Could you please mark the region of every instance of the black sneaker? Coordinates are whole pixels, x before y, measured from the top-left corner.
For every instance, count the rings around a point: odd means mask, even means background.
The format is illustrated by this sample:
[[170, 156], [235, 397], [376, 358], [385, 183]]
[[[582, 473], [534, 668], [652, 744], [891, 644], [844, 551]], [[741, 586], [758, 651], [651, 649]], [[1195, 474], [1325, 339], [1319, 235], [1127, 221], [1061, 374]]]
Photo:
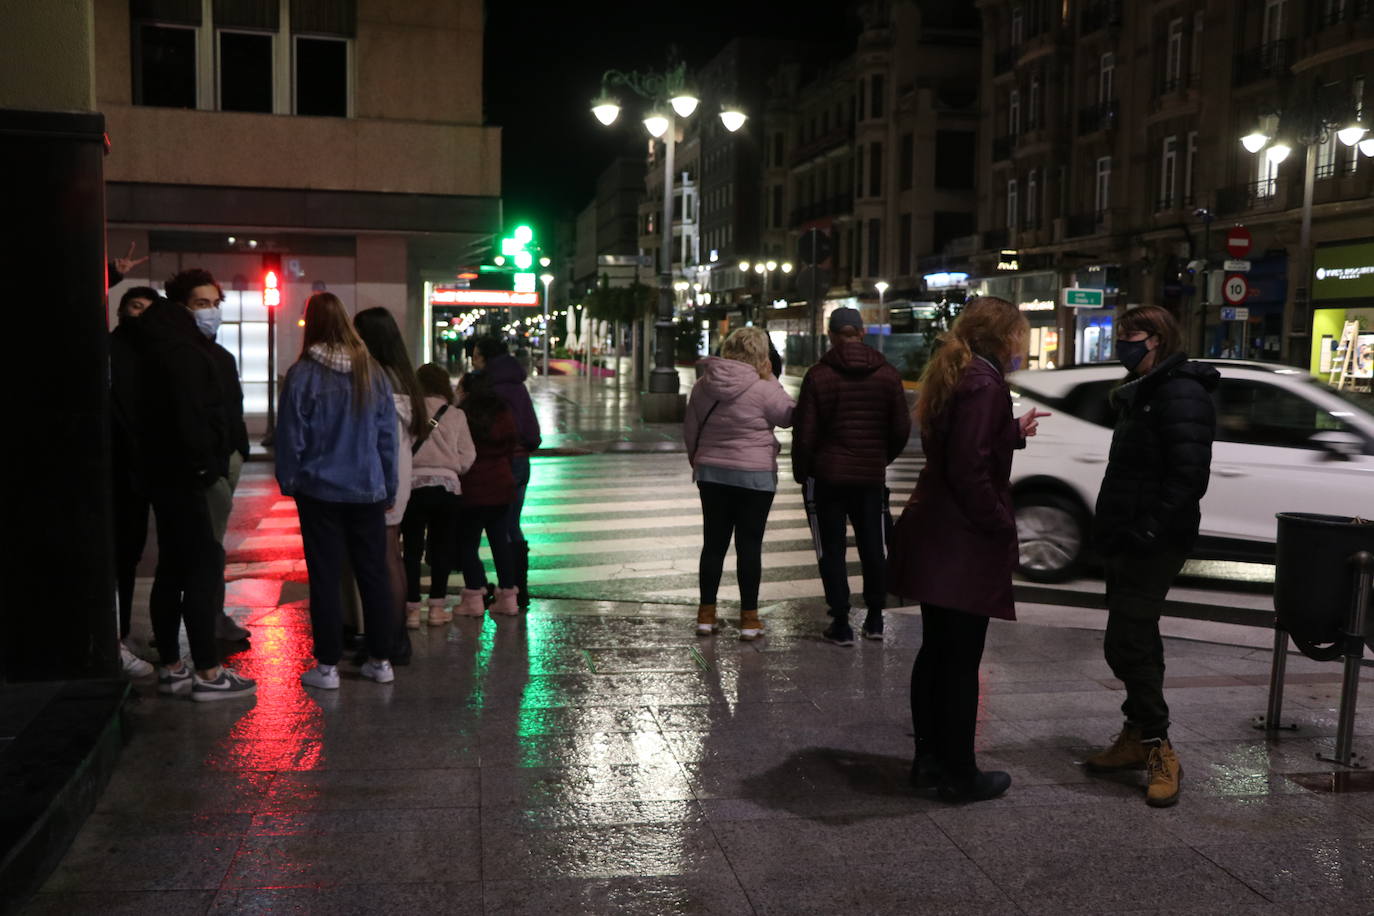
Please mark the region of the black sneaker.
[[215, 635], [217, 640], [229, 642], [236, 642], [247, 640], [251, 635], [250, 631], [236, 623], [231, 617], [224, 613], [219, 613], [215, 623]]
[[244, 677], [222, 666], [219, 675], [211, 680], [202, 679], [199, 675], [194, 675], [191, 691], [191, 700], [198, 702], [209, 702], [254, 695], [258, 686], [254, 680]]
[[841, 646], [852, 647], [855, 641], [852, 627], [845, 620], [835, 619], [829, 627], [822, 634], [824, 639], [833, 644]]
[[884, 620], [882, 612], [869, 612], [861, 629], [861, 636], [866, 639], [880, 641], [884, 639]]
[[931, 753], [923, 753], [917, 755], [913, 761], [909, 779], [912, 786], [918, 788], [936, 788], [945, 781], [943, 768], [935, 755]]
[[1010, 788], [1012, 781], [1010, 775], [1001, 771], [977, 771], [972, 778], [960, 780], [945, 779], [938, 787], [938, 794], [942, 800], [952, 803], [959, 803], [985, 801], [999, 797]]

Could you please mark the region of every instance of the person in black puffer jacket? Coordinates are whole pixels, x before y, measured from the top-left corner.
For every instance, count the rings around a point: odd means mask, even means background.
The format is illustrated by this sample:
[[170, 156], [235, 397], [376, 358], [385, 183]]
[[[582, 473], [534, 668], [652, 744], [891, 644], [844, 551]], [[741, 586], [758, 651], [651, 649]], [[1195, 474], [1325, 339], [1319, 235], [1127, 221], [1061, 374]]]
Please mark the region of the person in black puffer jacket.
[[1216, 413], [1210, 393], [1220, 381], [1216, 369], [1188, 361], [1180, 346], [1180, 329], [1168, 311], [1154, 305], [1129, 310], [1118, 324], [1117, 355], [1131, 375], [1110, 397], [1118, 414], [1105, 475], [1097, 502], [1094, 539], [1105, 564], [1109, 616], [1104, 642], [1105, 659], [1126, 688], [1125, 723], [1114, 744], [1084, 761], [1088, 769], [1099, 772], [1146, 768], [1149, 780], [1146, 802], [1155, 807], [1173, 805], [1178, 798], [1183, 770], [1168, 739], [1169, 711], [1163, 695], [1164, 659], [1158, 624], [1166, 594], [1196, 541], [1200, 523], [1200, 502], [1208, 487]]

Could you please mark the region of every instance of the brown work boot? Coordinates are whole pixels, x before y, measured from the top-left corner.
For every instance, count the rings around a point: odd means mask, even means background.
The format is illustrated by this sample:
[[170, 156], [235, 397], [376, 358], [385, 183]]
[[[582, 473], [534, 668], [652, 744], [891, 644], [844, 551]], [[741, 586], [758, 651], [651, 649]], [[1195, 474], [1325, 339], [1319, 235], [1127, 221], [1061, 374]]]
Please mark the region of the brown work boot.
[[764, 626], [758, 615], [757, 609], [751, 610], [741, 610], [740, 627], [740, 639], [744, 641], [751, 641], [764, 635]]
[[1142, 769], [1146, 767], [1149, 750], [1142, 742], [1142, 736], [1139, 728], [1125, 724], [1111, 746], [1088, 757], [1084, 761], [1085, 768], [1094, 772], [1111, 772]]
[[1168, 739], [1149, 742], [1147, 769], [1148, 778], [1147, 804], [1153, 807], [1168, 807], [1177, 803], [1181, 789], [1183, 770], [1180, 762]]
[[717, 618], [716, 604], [699, 604], [696, 631], [698, 636], [710, 636], [718, 632], [720, 628]]

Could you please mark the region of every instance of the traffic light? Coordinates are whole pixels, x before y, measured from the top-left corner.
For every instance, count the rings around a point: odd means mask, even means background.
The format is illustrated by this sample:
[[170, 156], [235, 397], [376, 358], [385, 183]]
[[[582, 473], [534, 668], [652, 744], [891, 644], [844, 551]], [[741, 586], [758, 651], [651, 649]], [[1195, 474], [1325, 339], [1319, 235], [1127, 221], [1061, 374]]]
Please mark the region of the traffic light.
[[263, 305], [270, 308], [280, 306], [281, 302], [280, 282], [281, 278], [281, 259], [279, 254], [264, 254], [262, 263], [263, 269]]

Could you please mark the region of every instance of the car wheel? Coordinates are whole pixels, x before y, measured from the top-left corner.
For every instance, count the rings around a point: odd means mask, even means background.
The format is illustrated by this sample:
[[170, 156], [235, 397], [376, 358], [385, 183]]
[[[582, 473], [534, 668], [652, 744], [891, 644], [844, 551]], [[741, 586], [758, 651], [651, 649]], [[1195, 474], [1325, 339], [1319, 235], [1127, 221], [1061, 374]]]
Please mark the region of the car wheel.
[[1019, 544], [1019, 571], [1025, 578], [1039, 582], [1058, 582], [1069, 578], [1083, 555], [1087, 527], [1085, 515], [1073, 501], [1055, 494], [1041, 492], [1026, 494], [1016, 500], [1015, 511]]

